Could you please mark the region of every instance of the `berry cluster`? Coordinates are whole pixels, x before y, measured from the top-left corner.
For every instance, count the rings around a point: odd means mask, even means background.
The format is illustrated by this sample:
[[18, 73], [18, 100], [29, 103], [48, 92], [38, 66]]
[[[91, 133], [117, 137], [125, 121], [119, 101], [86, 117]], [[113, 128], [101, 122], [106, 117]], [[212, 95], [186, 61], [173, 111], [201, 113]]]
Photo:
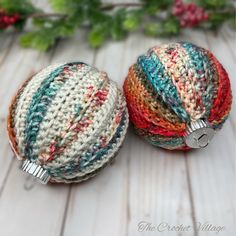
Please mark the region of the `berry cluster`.
[[0, 9], [0, 29], [5, 29], [10, 26], [15, 24], [16, 22], [20, 20], [20, 15], [16, 13], [15, 14], [11, 14], [11, 15], [6, 13], [4, 10]]
[[206, 11], [203, 8], [199, 7], [194, 3], [186, 3], [186, 4], [181, 0], [175, 0], [175, 2], [172, 9], [172, 14], [177, 17], [180, 21], [180, 25], [185, 28], [188, 27], [192, 27], [198, 25], [202, 22], [208, 20], [208, 15]]

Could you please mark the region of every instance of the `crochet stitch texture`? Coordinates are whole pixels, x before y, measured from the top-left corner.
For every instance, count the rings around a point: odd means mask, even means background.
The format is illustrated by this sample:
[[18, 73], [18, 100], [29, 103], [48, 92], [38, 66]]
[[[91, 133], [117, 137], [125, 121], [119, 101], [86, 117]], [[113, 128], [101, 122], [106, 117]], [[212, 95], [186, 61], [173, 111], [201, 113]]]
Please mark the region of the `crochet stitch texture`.
[[50, 182], [64, 182], [66, 183], [83, 181], [93, 176], [101, 169], [112, 161], [122, 144], [128, 127], [128, 113], [124, 96], [115, 83], [107, 78], [106, 73], [98, 71], [97, 69], [81, 62], [52, 65], [44, 69], [25, 82], [19, 90], [13, 100], [9, 110], [8, 131], [12, 147], [18, 158], [21, 160], [27, 159], [43, 167], [51, 176]]
[[187, 124], [198, 119], [204, 119], [211, 125], [214, 130], [220, 129], [227, 118], [231, 109], [232, 97], [229, 79], [227, 73], [223, 67], [210, 51], [187, 42], [182, 42], [178, 43], [171, 43], [153, 47], [145, 54], [140, 56], [135, 64], [131, 66], [124, 84], [124, 91], [127, 101], [130, 118], [134, 126], [137, 133], [153, 145], [168, 149], [188, 149], [184, 141], [184, 136]]

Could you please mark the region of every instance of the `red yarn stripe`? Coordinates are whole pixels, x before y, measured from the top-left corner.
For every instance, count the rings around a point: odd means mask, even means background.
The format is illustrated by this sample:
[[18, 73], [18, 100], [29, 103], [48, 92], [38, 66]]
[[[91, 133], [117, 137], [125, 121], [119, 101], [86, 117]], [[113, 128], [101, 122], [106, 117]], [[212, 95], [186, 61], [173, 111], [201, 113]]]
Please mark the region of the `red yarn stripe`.
[[[142, 129], [148, 129], [149, 132], [153, 134], [157, 134], [165, 136], [182, 136], [184, 135], [184, 131], [177, 131], [169, 130], [166, 128], [161, 127], [156, 124], [153, 124], [153, 123], [146, 120], [146, 117], [148, 117], [150, 113], [151, 112], [143, 107], [139, 107], [140, 111], [139, 111], [135, 108], [139, 105], [137, 103], [136, 105], [136, 100], [130, 93], [128, 87], [128, 79], [126, 79], [124, 83], [124, 90], [126, 97], [129, 113], [131, 121], [132, 121], [137, 128]], [[141, 116], [144, 119], [140, 119]]]
[[217, 93], [213, 101], [212, 106], [208, 120], [211, 123], [220, 123], [228, 113], [230, 109], [232, 102], [232, 97], [229, 78], [227, 73], [223, 67], [219, 62], [213, 55], [212, 53], [208, 51], [210, 59], [213, 61], [216, 67], [218, 74], [219, 78], [218, 83], [218, 88]]

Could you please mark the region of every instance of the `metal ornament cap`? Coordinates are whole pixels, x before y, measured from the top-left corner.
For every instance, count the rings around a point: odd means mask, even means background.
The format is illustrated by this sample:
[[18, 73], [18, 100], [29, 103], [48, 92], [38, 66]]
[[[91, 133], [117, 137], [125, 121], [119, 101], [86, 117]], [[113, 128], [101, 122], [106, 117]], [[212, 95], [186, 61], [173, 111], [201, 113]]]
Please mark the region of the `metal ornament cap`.
[[196, 121], [192, 121], [187, 127], [186, 133], [184, 137], [185, 142], [188, 147], [193, 148], [203, 148], [207, 146], [209, 144], [213, 137], [215, 133], [214, 129], [209, 125], [209, 123], [201, 119], [200, 119]]
[[50, 178], [50, 176], [46, 170], [41, 166], [27, 159], [25, 159], [21, 167], [22, 170], [27, 173], [31, 175], [36, 178], [39, 182], [43, 184], [47, 184]]

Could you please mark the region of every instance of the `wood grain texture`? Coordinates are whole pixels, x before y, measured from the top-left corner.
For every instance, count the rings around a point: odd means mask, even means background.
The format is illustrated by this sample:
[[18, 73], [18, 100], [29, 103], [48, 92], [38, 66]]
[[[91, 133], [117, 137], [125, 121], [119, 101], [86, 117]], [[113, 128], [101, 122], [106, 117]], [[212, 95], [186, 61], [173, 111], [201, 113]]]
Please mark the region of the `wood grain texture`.
[[[121, 88], [130, 65], [135, 62], [136, 58], [150, 47], [167, 41], [190, 41], [211, 50], [221, 62], [227, 70], [231, 79], [233, 94], [236, 94], [236, 82], [234, 78], [236, 73], [235, 33], [225, 26], [217, 35], [207, 32], [187, 31], [177, 38], [165, 39], [151, 39], [135, 33], [122, 42], [109, 42], [99, 50], [91, 50], [86, 41], [86, 32], [80, 31], [73, 39], [62, 40], [51, 50], [45, 54], [30, 50], [21, 49], [18, 45], [15, 35], [0, 37], [0, 75], [1, 79], [0, 98], [1, 103], [0, 112], [0, 235], [9, 236], [42, 236], [75, 236], [79, 235], [94, 236], [138, 236], [157, 235], [170, 236], [174, 235], [199, 236], [215, 235], [214, 231], [198, 231], [199, 222], [219, 226], [224, 226], [225, 230], [217, 234], [223, 236], [234, 236], [236, 232], [236, 155], [236, 148], [235, 144], [236, 136], [236, 108], [234, 99], [231, 115], [224, 127], [215, 137], [210, 145], [206, 149], [187, 152], [172, 152], [152, 147], [134, 134], [131, 126], [124, 144], [114, 163], [109, 166], [96, 177], [82, 184], [66, 185], [53, 185], [43, 186], [34, 182], [18, 169], [19, 164], [14, 158], [9, 146], [5, 129], [7, 111], [11, 98], [21, 83], [29, 76], [50, 63], [69, 61], [83, 61], [93, 65], [102, 70], [107, 72], [109, 77], [118, 83]], [[165, 222], [173, 226], [191, 226], [190, 231], [179, 232], [166, 230], [162, 233], [155, 230], [147, 230], [139, 231], [139, 222], [145, 222], [157, 227], [160, 223]]]

